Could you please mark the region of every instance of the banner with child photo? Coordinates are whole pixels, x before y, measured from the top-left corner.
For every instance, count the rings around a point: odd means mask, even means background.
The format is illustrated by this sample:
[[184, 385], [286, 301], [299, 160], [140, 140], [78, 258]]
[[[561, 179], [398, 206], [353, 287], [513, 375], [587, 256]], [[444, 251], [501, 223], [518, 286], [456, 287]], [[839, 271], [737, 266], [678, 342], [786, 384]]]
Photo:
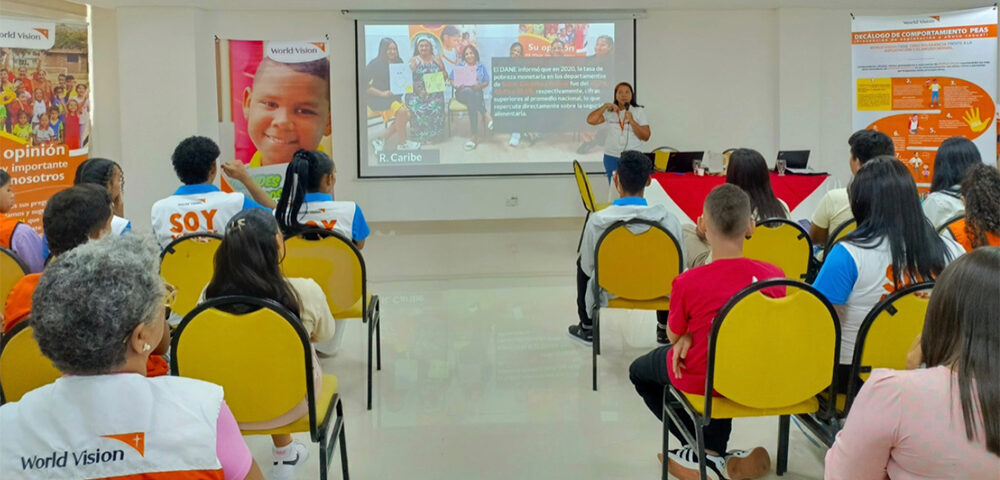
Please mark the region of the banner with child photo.
[[1, 214], [25, 222], [41, 234], [42, 214], [49, 197], [72, 184], [77, 166], [87, 158], [90, 127], [88, 28], [87, 24], [68, 24], [0, 16], [0, 168], [10, 175], [15, 204]]
[[[301, 149], [322, 151], [332, 155], [330, 100], [330, 68], [326, 41], [261, 41], [229, 40], [217, 43], [220, 81], [228, 82], [228, 96], [220, 95], [220, 143], [224, 159], [235, 158], [248, 167], [251, 177], [276, 201], [280, 196], [286, 169], [294, 153]], [[226, 191], [243, 191], [243, 186], [236, 182], [230, 185], [223, 176], [222, 189]]]

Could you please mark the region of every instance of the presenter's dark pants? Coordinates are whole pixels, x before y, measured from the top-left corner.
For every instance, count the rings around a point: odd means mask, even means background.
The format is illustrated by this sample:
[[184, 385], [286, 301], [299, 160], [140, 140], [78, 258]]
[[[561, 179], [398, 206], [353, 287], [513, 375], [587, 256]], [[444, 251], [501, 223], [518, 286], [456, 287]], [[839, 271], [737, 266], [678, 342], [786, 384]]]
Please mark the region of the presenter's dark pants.
[[[664, 387], [669, 383], [668, 368], [669, 351], [670, 345], [659, 347], [633, 361], [630, 367], [630, 379], [637, 391], [648, 407], [658, 419], [663, 420], [663, 399]], [[713, 419], [704, 429], [706, 450], [710, 450], [725, 456], [728, 441], [731, 433], [732, 419]], [[693, 435], [694, 431], [693, 423], [679, 403], [671, 402], [669, 406], [681, 420], [687, 430]], [[686, 443], [678, 427], [673, 422], [669, 422], [670, 432], [683, 443]]]
[[[592, 328], [593, 322], [587, 311], [586, 300], [586, 294], [590, 278], [582, 271], [579, 256], [577, 262], [577, 300], [578, 314], [581, 326], [588, 329]], [[657, 311], [657, 328], [661, 329], [666, 328], [668, 317], [668, 311]]]
[[455, 95], [457, 100], [467, 107], [470, 121], [470, 128], [472, 136], [479, 136], [479, 116], [486, 113], [485, 106], [484, 95], [482, 90], [465, 87], [458, 89]]

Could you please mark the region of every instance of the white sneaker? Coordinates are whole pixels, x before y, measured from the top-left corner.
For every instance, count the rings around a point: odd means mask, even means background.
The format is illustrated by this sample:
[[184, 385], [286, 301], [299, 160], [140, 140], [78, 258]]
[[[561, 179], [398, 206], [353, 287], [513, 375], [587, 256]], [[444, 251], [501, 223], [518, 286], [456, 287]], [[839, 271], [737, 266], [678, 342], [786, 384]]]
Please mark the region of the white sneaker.
[[464, 145], [464, 149], [468, 151], [471, 150], [475, 149], [477, 145], [477, 143], [471, 140], [467, 141]]
[[296, 468], [304, 464], [309, 456], [309, 450], [305, 445], [297, 441], [293, 441], [293, 443], [280, 449], [284, 455], [279, 455], [279, 449], [272, 447], [272, 452], [274, 460], [271, 478], [274, 480], [289, 480], [293, 479]]
[[[693, 480], [700, 477], [698, 457], [693, 448], [686, 446], [681, 448], [668, 451], [668, 472], [676, 478], [680, 480]], [[707, 478], [711, 480], [728, 480], [726, 465], [726, 459], [722, 457], [711, 455], [706, 455], [707, 460], [706, 465], [706, 470]]]
[[410, 140], [406, 140], [403, 144], [400, 144], [397, 148], [397, 150], [403, 151], [416, 150], [420, 148], [421, 144], [422, 143]]
[[518, 146], [520, 141], [521, 135], [520, 133], [512, 133], [510, 136], [509, 146]]

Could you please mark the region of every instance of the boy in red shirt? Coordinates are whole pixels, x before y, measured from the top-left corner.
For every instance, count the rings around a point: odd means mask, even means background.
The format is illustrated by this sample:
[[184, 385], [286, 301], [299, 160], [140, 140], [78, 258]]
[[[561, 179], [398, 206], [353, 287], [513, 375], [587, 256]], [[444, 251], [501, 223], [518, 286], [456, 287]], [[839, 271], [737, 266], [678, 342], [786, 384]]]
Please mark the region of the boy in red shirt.
[[[699, 227], [704, 228], [712, 253], [712, 263], [685, 272], [677, 277], [673, 283], [667, 333], [672, 345], [660, 347], [634, 361], [630, 367], [630, 378], [637, 391], [655, 415], [662, 420], [663, 391], [668, 381], [681, 392], [705, 395], [708, 355], [708, 344], [714, 319], [721, 308], [739, 291], [758, 281], [785, 276], [776, 266], [743, 257], [743, 243], [754, 231], [749, 196], [738, 187], [725, 183], [712, 190], [705, 200], [703, 216], [698, 219]], [[715, 480], [741, 480], [759, 478], [770, 470], [770, 458], [764, 447], [726, 452], [732, 425], [731, 419], [713, 419], [704, 429], [708, 478]], [[680, 480], [699, 479], [697, 452], [694, 446], [689, 445], [668, 452], [668, 472]], [[784, 296], [784, 287], [764, 291], [770, 297]], [[684, 420], [688, 431], [695, 431], [686, 413], [679, 411], [678, 416]], [[670, 424], [671, 433], [683, 442], [683, 437], [676, 425]]]

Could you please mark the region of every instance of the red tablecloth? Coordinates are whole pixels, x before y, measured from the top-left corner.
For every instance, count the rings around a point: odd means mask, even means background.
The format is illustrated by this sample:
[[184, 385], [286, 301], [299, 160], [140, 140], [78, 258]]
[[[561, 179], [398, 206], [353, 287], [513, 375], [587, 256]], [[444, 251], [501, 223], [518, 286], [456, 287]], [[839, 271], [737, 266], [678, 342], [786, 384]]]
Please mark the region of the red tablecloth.
[[[710, 191], [715, 187], [725, 182], [725, 176], [696, 176], [692, 173], [679, 174], [675, 173], [654, 173], [653, 177], [668, 195], [689, 218], [696, 220], [702, 213], [704, 200]], [[830, 176], [826, 175], [790, 175], [780, 176], [776, 173], [770, 172], [770, 179], [775, 195], [787, 204], [790, 211], [795, 209], [799, 204], [816, 190]]]

